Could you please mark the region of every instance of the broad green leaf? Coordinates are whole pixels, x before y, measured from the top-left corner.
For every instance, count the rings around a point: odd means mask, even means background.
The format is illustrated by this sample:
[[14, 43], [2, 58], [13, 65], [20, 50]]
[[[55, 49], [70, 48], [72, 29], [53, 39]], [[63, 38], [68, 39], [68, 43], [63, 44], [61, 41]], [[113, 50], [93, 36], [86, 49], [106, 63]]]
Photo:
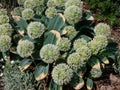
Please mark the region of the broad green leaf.
[[81, 35], [80, 37], [84, 39], [88, 42], [92, 39], [88, 36], [86, 35]]
[[87, 63], [92, 67], [98, 69], [100, 69], [100, 62], [98, 58], [94, 56], [92, 56]]
[[28, 68], [32, 63], [32, 60], [30, 59], [24, 59], [19, 63], [19, 67], [22, 72]]
[[107, 57], [103, 55], [101, 55], [99, 56], [100, 60], [101, 61], [105, 64], [109, 64], [109, 61]]
[[10, 57], [9, 53], [10, 55], [9, 51], [5, 52], [2, 52], [2, 55], [5, 61], [6, 60], [8, 62], [10, 62]]
[[49, 64], [47, 65], [41, 62], [41, 63], [36, 66], [34, 74], [36, 80], [38, 81], [43, 79], [46, 78], [47, 74], [48, 76], [49, 68]]
[[86, 85], [88, 90], [92, 90], [93, 86], [93, 80], [89, 78], [87, 78], [87, 80]]
[[75, 90], [80, 90], [84, 85], [84, 80], [80, 77], [78, 75], [74, 74], [74, 76], [71, 81], [70, 83]]
[[24, 32], [28, 31], [26, 30], [28, 23], [22, 18], [21, 17], [19, 21], [16, 21], [18, 27], [20, 27], [20, 29], [26, 31]]
[[44, 41], [44, 45], [49, 44], [55, 44], [57, 40], [57, 39], [56, 35], [51, 32], [49, 32], [45, 34]]
[[86, 12], [83, 14], [83, 18], [87, 20], [94, 20], [94, 18], [91, 12]]
[[51, 80], [49, 86], [49, 90], [62, 90], [62, 86], [57, 85], [51, 78]]

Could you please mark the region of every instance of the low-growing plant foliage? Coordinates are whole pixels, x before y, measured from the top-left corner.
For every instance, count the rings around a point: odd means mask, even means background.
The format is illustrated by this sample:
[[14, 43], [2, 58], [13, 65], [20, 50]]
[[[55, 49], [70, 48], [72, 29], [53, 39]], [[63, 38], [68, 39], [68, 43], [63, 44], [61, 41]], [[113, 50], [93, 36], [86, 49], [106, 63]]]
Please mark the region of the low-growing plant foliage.
[[[9, 18], [5, 10], [5, 13], [0, 12], [0, 32], [0, 50], [2, 57], [6, 62], [6, 66], [4, 70], [4, 76], [5, 80], [6, 88], [10, 88], [10, 90], [14, 90], [17, 88], [20, 90], [32, 90], [37, 89], [34, 87], [39, 85], [32, 85], [33, 82], [28, 82], [24, 83], [23, 79], [27, 80], [33, 78], [34, 82], [38, 82], [44, 80], [46, 81], [47, 86], [49, 86], [49, 90], [59, 90], [63, 89], [65, 85], [70, 84], [74, 89], [78, 90], [85, 86], [91, 90], [93, 87], [93, 83], [92, 79], [101, 77], [104, 67], [101, 66], [110, 63], [109, 59], [110, 60], [114, 60], [114, 56], [115, 50], [109, 51], [111, 50], [110, 45], [110, 38], [111, 30], [108, 24], [102, 23], [97, 24], [94, 28], [92, 25], [92, 21], [89, 20], [90, 16], [89, 12], [83, 11], [82, 6], [82, 2], [79, 0], [64, 0], [18, 0], [19, 7], [15, 7], [11, 13], [12, 18]], [[19, 63], [11, 65], [11, 59]], [[18, 79], [20, 84], [19, 86], [12, 87], [13, 84], [17, 85]], [[8, 80], [13, 80], [14, 78], [16, 82], [10, 81]], [[1, 8], [0, 11], [3, 11], [3, 8]], [[35, 75], [33, 77], [31, 73]], [[16, 75], [18, 77], [12, 77]], [[10, 75], [6, 74], [9, 72]], [[2, 16], [1, 14], [6, 14]], [[19, 71], [18, 69], [19, 66]], [[25, 75], [28, 74], [30, 75]]]

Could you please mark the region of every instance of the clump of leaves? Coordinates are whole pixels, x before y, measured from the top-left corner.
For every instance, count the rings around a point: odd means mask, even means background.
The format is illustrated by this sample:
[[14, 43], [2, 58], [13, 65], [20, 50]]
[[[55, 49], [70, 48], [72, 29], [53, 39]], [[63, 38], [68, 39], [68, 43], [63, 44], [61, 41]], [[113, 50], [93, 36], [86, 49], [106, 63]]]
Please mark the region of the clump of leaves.
[[[86, 82], [87, 88], [92, 89], [93, 85], [93, 83], [92, 79], [97, 78], [99, 78], [102, 74], [102, 64], [110, 64], [109, 59], [114, 59], [108, 55], [110, 55], [111, 54], [114, 58], [114, 52], [110, 52], [111, 48], [108, 48], [109, 42], [108, 38], [110, 34], [111, 30], [108, 24], [102, 23], [98, 24], [95, 28], [91, 25], [92, 23], [93, 22], [88, 19], [92, 17], [90, 13], [82, 10], [82, 5], [81, 1], [76, 0], [73, 4], [71, 0], [30, 0], [30, 2], [27, 0], [22, 4], [21, 3], [19, 8], [23, 8], [25, 10], [19, 10], [19, 12], [14, 12], [17, 10], [13, 10], [14, 13], [12, 13], [13, 20], [11, 20], [10, 24], [12, 25], [13, 31], [12, 35], [10, 36], [12, 40], [11, 41], [12, 44], [9, 49], [5, 50], [6, 51], [1, 50], [2, 56], [8, 63], [11, 59], [20, 61], [19, 62], [19, 67], [20, 71], [25, 72], [30, 70], [34, 73], [34, 77], [37, 82], [39, 82], [45, 79], [47, 83], [46, 83], [50, 90], [58, 90], [64, 88], [64, 85], [68, 84], [72, 86], [73, 88], [78, 90], [82, 88], [85, 84]], [[20, 16], [15, 16], [18, 15]], [[32, 68], [29, 67], [31, 66]]]
[[4, 71], [4, 77], [3, 75], [5, 87], [3, 88], [6, 90], [10, 90], [8, 89], [13, 90], [17, 90], [15, 89], [20, 90], [35, 90], [34, 87], [34, 83], [33, 85], [34, 81], [32, 73], [25, 72], [21, 72], [18, 67], [18, 66], [14, 64], [15, 65], [9, 65], [11, 64], [7, 65], [6, 64]]
[[104, 0], [106, 1], [98, 0], [85, 0], [88, 4], [89, 9], [93, 10], [93, 12], [94, 10], [96, 15], [94, 16], [98, 19], [103, 20], [107, 19], [108, 23], [111, 25], [113, 25], [120, 26], [119, 19], [120, 21], [119, 17], [120, 19], [120, 6], [119, 5], [120, 1], [119, 0], [113, 1], [115, 0]]

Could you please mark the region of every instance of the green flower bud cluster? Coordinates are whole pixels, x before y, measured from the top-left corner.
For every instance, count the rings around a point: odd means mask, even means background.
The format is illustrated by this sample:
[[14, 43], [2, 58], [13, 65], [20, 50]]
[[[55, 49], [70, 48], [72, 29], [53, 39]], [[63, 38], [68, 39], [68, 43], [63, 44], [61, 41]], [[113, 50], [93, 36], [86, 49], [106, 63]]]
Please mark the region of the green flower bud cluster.
[[79, 47], [80, 48], [84, 46], [87, 46], [87, 41], [86, 40], [81, 38], [82, 39], [79, 39], [75, 40], [73, 46], [76, 51]]
[[74, 24], [78, 22], [78, 20], [79, 22], [82, 16], [82, 8], [81, 8], [77, 6], [72, 5], [72, 6], [69, 7], [65, 9], [64, 14], [64, 15], [66, 19], [69, 24]]
[[84, 58], [84, 60], [88, 60], [91, 56], [91, 50], [86, 46], [82, 46], [82, 47], [77, 49], [76, 52], [77, 53], [82, 57], [80, 58]]
[[64, 4], [65, 4], [67, 0], [54, 0], [56, 6], [64, 6]]
[[28, 8], [26, 10], [25, 8], [22, 12], [22, 17], [26, 20], [31, 20], [29, 19], [33, 18], [34, 14], [34, 11], [32, 9]]
[[0, 24], [4, 24], [9, 22], [9, 18], [8, 15], [0, 15]]
[[52, 7], [50, 7], [46, 9], [45, 14], [48, 18], [52, 18], [57, 15], [57, 11], [56, 8]]
[[94, 29], [94, 31], [96, 35], [96, 36], [101, 35], [108, 37], [111, 35], [111, 31], [110, 26], [104, 23], [100, 23], [96, 25]]
[[66, 64], [62, 63], [60, 64], [59, 64], [53, 68], [52, 75], [52, 77], [54, 81], [56, 84], [61, 85], [66, 84], [70, 82], [73, 75], [73, 70]]
[[92, 53], [93, 54], [97, 54], [99, 51], [100, 50], [106, 47], [108, 43], [107, 37], [100, 35], [99, 36], [95, 36], [93, 40], [88, 43], [88, 47], [89, 47]]
[[73, 5], [75, 6], [82, 7], [80, 0], [67, 0], [67, 2], [65, 4], [65, 8], [67, 8]]
[[0, 15], [7, 15], [7, 10], [2, 8], [0, 10]]
[[34, 89], [33, 74], [31, 73], [25, 72], [21, 72], [18, 67], [18, 66], [14, 64], [14, 66], [10, 67], [12, 66], [7, 66], [6, 64], [6, 66], [3, 73], [4, 74], [3, 79], [4, 77], [4, 81], [5, 87], [4, 85], [4, 90], [36, 90]]
[[45, 30], [45, 26], [40, 22], [32, 22], [28, 25], [27, 29], [27, 33], [30, 38], [34, 39], [38, 38], [42, 35]]
[[6, 35], [11, 36], [13, 31], [12, 27], [9, 23], [5, 23], [5, 24], [0, 25], [0, 35]]
[[11, 38], [9, 36], [5, 35], [0, 35], [0, 50], [1, 52], [5, 52], [9, 50], [11, 45]]
[[101, 69], [92, 68], [90, 72], [91, 76], [91, 77], [95, 78], [99, 78], [102, 74], [102, 73]]
[[44, 1], [45, 0], [32, 0], [34, 1], [36, 6], [38, 6], [43, 5]]
[[25, 9], [21, 7], [15, 7], [13, 11], [13, 15], [16, 16], [22, 16], [22, 11]]
[[47, 7], [56, 7], [56, 5], [54, 1], [55, 0], [48, 0], [47, 5]]
[[83, 58], [77, 53], [73, 53], [69, 55], [67, 59], [67, 62], [70, 67], [75, 70], [76, 70], [81, 67], [85, 64], [86, 64], [86, 60]]
[[21, 40], [17, 47], [17, 53], [22, 57], [29, 57], [33, 52], [35, 45], [34, 47], [34, 43], [28, 40]]
[[57, 44], [56, 44], [58, 47], [60, 51], [68, 51], [69, 50], [71, 45], [71, 41], [67, 38], [62, 38], [59, 40], [57, 40]]
[[52, 44], [46, 44], [48, 45], [44, 45], [41, 49], [40, 52], [40, 56], [42, 60], [46, 63], [52, 63], [57, 60], [60, 54], [58, 47]]
[[68, 26], [64, 27], [64, 29], [66, 32], [65, 36], [67, 36], [71, 41], [77, 34], [77, 32], [73, 26]]
[[26, 8], [33, 9], [36, 5], [35, 1], [33, 0], [25, 0], [24, 4], [24, 8]]

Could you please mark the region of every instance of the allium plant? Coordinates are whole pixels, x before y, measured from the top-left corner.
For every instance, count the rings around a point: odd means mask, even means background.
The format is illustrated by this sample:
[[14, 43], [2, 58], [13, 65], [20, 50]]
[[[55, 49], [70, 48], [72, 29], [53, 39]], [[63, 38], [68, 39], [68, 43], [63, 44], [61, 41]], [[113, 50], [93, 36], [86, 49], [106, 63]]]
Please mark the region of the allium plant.
[[[82, 88], [84, 85], [86, 83], [87, 87], [92, 83], [88, 83], [90, 79], [93, 83], [92, 78], [99, 78], [102, 74], [103, 67], [100, 67], [104, 64], [109, 64], [105, 62], [109, 62], [109, 59], [113, 59], [115, 52], [110, 52], [111, 48], [108, 47], [110, 43], [108, 39], [111, 31], [109, 25], [105, 24], [106, 23], [101, 23], [95, 26], [95, 28], [91, 26], [92, 22], [89, 17], [94, 17], [90, 13], [82, 9], [82, 2], [79, 0], [18, 0], [19, 7], [15, 7], [11, 13], [13, 18], [12, 20], [4, 13], [2, 13], [6, 15], [1, 15], [2, 11], [1, 9], [0, 16], [0, 50], [2, 58], [7, 62], [6, 67], [11, 65], [10, 60], [14, 60], [19, 63], [18, 68], [19, 66], [20, 71], [25, 72], [27, 71], [34, 74], [36, 84], [34, 86], [37, 90], [41, 90], [40, 88], [43, 81], [44, 81], [44, 85], [49, 86], [49, 90], [60, 90], [64, 89], [64, 85], [71, 85], [73, 88], [78, 90]], [[90, 78], [86, 82], [86, 78]], [[113, 56], [109, 56], [108, 54], [113, 55]]]

